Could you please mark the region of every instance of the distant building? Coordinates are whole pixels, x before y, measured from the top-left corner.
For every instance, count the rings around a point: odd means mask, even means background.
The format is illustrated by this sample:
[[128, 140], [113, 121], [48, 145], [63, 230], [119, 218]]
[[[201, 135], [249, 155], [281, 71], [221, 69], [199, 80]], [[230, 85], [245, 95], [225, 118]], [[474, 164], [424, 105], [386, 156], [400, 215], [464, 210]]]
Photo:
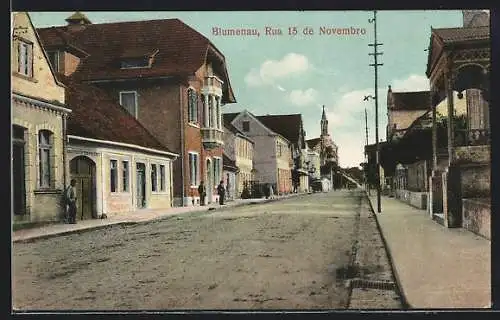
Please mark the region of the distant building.
[[257, 119], [263, 123], [267, 127], [284, 137], [291, 143], [291, 152], [293, 164], [292, 175], [292, 184], [294, 192], [307, 192], [309, 189], [309, 181], [307, 168], [306, 164], [307, 148], [305, 141], [305, 131], [303, 128], [302, 114], [286, 114], [284, 115], [271, 115], [257, 116]]
[[12, 162], [13, 222], [17, 223], [60, 220], [65, 212], [63, 192], [68, 183], [68, 172], [65, 159], [66, 122], [71, 110], [65, 104], [65, 87], [56, 77], [49, 63], [47, 54], [39, 41], [39, 37], [32, 24], [29, 14], [24, 12], [14, 12], [13, 17], [13, 26], [11, 44], [11, 80], [12, 90], [11, 101], [12, 123]]
[[254, 143], [254, 177], [258, 182], [272, 185], [274, 190], [280, 193], [288, 193], [292, 191], [292, 177], [291, 173], [293, 166], [291, 151], [291, 142], [281, 135], [265, 125], [254, 115], [248, 111], [245, 110], [239, 113], [224, 114], [225, 119], [251, 139]]
[[245, 184], [254, 180], [253, 172], [254, 142], [240, 130], [235, 127], [227, 120], [227, 116], [224, 114], [224, 151], [223, 166], [224, 166], [226, 181], [229, 173], [230, 188], [231, 198], [240, 198]]
[[338, 167], [338, 148], [331, 137], [328, 130], [328, 119], [327, 119], [324, 106], [323, 107], [322, 114], [320, 123], [321, 127], [321, 133], [319, 138], [310, 139], [306, 141], [308, 148], [313, 151], [318, 153], [320, 157], [320, 171], [321, 177], [331, 180], [332, 185], [338, 183], [338, 178], [336, 174], [336, 171]]

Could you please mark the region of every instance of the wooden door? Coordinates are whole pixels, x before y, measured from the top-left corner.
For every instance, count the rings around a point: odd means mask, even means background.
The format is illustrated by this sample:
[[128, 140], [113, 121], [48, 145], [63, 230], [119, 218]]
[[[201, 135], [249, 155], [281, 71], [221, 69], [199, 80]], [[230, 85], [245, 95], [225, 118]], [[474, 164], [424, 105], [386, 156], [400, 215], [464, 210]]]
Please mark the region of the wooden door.
[[137, 208], [142, 208], [146, 207], [146, 181], [145, 164], [143, 163], [137, 163], [136, 168], [136, 175], [137, 179], [136, 190], [136, 198]]
[[14, 126], [13, 147], [13, 169], [13, 199], [14, 201], [13, 205], [14, 215], [24, 215], [26, 212], [26, 203], [25, 180], [25, 166], [24, 133], [24, 129]]
[[93, 161], [85, 157], [78, 157], [70, 161], [70, 173], [71, 179], [76, 179], [76, 185], [75, 185], [77, 201], [77, 209], [76, 218], [82, 220], [94, 218], [94, 192], [95, 188], [94, 183], [94, 177], [95, 167]]

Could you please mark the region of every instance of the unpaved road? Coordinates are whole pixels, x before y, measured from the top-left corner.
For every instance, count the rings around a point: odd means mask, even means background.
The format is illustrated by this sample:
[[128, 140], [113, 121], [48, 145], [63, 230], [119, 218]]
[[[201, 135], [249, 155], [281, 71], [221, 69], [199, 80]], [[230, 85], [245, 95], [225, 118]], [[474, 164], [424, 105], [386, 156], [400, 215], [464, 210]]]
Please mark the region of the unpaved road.
[[307, 195], [276, 202], [188, 214], [150, 223], [104, 229], [36, 241], [32, 243], [17, 243], [13, 245], [13, 305], [15, 310], [82, 309], [103, 310], [184, 309], [341, 309], [346, 307], [348, 292], [343, 281], [336, 279], [337, 270], [348, 265], [352, 255], [356, 217], [360, 217], [361, 193], [357, 191], [337, 191], [329, 193]]

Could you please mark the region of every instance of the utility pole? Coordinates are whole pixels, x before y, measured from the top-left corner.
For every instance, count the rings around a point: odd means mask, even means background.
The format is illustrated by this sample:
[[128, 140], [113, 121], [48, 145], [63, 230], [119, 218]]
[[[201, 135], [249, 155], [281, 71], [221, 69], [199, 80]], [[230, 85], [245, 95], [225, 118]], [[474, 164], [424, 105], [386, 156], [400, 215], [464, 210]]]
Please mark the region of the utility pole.
[[365, 134], [366, 138], [365, 143], [365, 171], [365, 187], [367, 190], [368, 196], [370, 196], [370, 188], [368, 178], [368, 158], [366, 148], [367, 145], [368, 147], [368, 120], [366, 106], [365, 109]]
[[376, 18], [377, 12], [375, 9], [373, 12], [373, 18], [368, 20], [369, 22], [374, 24], [374, 43], [367, 44], [373, 47], [374, 52], [368, 54], [374, 56], [374, 63], [369, 65], [374, 67], [375, 73], [374, 85], [375, 87], [375, 126], [376, 154], [376, 170], [377, 192], [377, 212], [381, 214], [381, 195], [380, 172], [380, 149], [378, 133], [378, 66], [384, 65], [378, 63], [378, 55], [382, 55], [384, 52], [378, 52], [377, 47], [384, 44], [377, 42], [377, 30], [376, 25], [377, 21]]

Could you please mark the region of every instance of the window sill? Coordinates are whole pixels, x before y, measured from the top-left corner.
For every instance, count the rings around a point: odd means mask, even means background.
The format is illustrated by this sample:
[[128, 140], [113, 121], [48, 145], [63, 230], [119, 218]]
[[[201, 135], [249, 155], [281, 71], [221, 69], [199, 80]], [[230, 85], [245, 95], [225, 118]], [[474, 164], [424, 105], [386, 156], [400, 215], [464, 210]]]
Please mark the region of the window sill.
[[23, 79], [26, 80], [30, 81], [34, 83], [38, 83], [38, 79], [37, 81], [33, 76], [28, 76], [23, 74], [16, 71], [13, 71], [13, 75]]
[[190, 188], [193, 189], [197, 188], [199, 187], [195, 185], [191, 185]]
[[195, 128], [200, 129], [200, 126], [196, 123], [192, 122], [188, 122], [188, 125]]
[[38, 189], [34, 190], [34, 194], [57, 194], [62, 193], [62, 190], [60, 189], [56, 189], [48, 188], [46, 189]]

